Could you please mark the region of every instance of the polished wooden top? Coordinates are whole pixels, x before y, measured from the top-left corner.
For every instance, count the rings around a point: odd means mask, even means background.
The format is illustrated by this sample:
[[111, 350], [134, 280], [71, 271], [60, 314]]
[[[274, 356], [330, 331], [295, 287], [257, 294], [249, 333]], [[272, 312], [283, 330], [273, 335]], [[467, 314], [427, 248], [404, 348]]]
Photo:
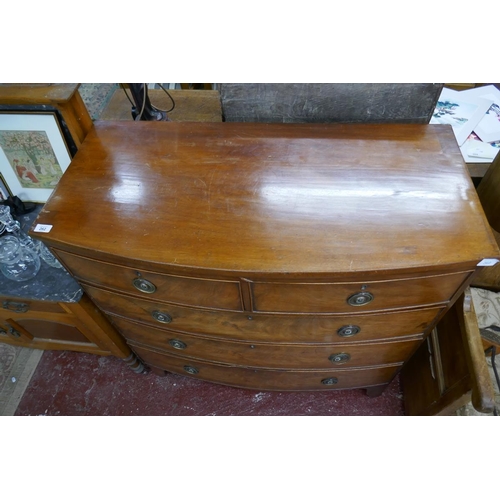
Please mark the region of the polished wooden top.
[[30, 233], [57, 247], [68, 248], [75, 245], [83, 255], [94, 250], [104, 258], [110, 253], [120, 259], [160, 263], [185, 269], [235, 271], [243, 276], [258, 273], [297, 273], [304, 276], [327, 273], [378, 272], [468, 263], [469, 268], [485, 257], [498, 257], [498, 251], [450, 126], [441, 125], [303, 124], [132, 122], [97, 122], [36, 222], [54, 225], [49, 234]]

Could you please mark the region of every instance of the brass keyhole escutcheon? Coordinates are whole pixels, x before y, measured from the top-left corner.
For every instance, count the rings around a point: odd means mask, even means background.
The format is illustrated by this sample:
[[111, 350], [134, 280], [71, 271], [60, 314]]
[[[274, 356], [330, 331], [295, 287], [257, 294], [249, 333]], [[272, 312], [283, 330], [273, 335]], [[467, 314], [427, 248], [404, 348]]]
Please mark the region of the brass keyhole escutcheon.
[[177, 339], [172, 339], [168, 341], [170, 342], [169, 343], [173, 348], [181, 350], [185, 349], [187, 346], [187, 344]]
[[329, 377], [331, 378], [326, 378], [320, 381], [324, 385], [334, 385], [338, 383], [338, 379], [335, 377]]
[[347, 353], [335, 353], [337, 354], [332, 354], [328, 359], [334, 364], [340, 364], [345, 363], [350, 360], [351, 356]]
[[374, 298], [374, 297], [371, 293], [367, 292], [358, 292], [348, 297], [347, 301], [349, 305], [354, 306], [362, 306], [367, 304], [371, 302]]
[[353, 336], [357, 334], [361, 331], [361, 327], [354, 325], [346, 325], [337, 330], [337, 334], [342, 337], [349, 337]]
[[169, 314], [158, 311], [152, 311], [152, 316], [156, 321], [167, 324], [172, 322], [172, 318]]
[[154, 284], [147, 280], [142, 278], [135, 278], [132, 283], [135, 288], [139, 291], [145, 293], [151, 294], [155, 292], [156, 291], [156, 287]]

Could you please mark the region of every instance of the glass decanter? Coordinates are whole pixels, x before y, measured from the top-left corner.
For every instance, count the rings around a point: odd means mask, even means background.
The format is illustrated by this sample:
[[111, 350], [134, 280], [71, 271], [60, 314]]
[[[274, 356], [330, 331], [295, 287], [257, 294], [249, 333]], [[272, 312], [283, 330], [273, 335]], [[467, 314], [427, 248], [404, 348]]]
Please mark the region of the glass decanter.
[[6, 206], [0, 206], [0, 223], [4, 224], [6, 231], [18, 238], [21, 246], [28, 249], [39, 258], [41, 257], [48, 265], [57, 268], [62, 268], [61, 264], [45, 245], [41, 241], [33, 239], [21, 231], [19, 222], [14, 220], [10, 213], [10, 209]]
[[22, 244], [19, 238], [13, 235], [8, 235], [0, 238], [0, 270], [6, 278], [16, 281], [25, 281], [35, 277], [40, 268], [40, 259], [37, 253], [28, 247]]

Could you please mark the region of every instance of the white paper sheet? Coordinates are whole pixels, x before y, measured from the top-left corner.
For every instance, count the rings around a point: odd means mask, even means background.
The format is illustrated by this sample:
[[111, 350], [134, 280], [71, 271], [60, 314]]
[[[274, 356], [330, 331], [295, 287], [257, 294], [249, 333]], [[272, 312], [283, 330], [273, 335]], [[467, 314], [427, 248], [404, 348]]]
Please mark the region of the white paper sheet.
[[475, 128], [484, 117], [493, 102], [492, 100], [486, 99], [472, 95], [466, 94], [467, 91], [457, 91], [447, 88], [443, 88], [433, 115], [429, 123], [432, 124], [451, 124], [459, 146], [463, 145]]

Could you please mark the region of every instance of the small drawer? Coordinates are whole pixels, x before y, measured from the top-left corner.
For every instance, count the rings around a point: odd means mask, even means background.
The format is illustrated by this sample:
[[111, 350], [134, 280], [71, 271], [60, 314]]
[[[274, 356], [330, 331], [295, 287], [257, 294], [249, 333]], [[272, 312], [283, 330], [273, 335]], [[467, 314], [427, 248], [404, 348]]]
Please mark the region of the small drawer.
[[366, 344], [335, 344], [325, 345], [303, 344], [279, 344], [221, 340], [216, 338], [191, 335], [180, 332], [164, 330], [125, 320], [121, 318], [111, 319], [126, 339], [131, 341], [136, 345], [140, 344], [157, 348], [175, 355], [209, 361], [253, 367], [301, 369], [330, 369], [334, 367], [355, 367], [402, 363], [408, 359], [422, 341], [413, 337], [407, 340]]
[[139, 346], [131, 343], [131, 347], [146, 364], [164, 370], [201, 379], [206, 381], [244, 388], [260, 390], [295, 391], [316, 391], [336, 389], [359, 388], [388, 384], [400, 369], [400, 365], [389, 365], [377, 367], [354, 369], [311, 370], [285, 370], [255, 369], [236, 366], [212, 363], [175, 356]]
[[468, 277], [470, 273], [455, 273], [450, 274], [418, 278], [397, 280], [347, 283], [301, 283], [253, 282], [252, 287], [253, 311], [270, 312], [303, 312], [316, 313], [339, 312], [355, 312], [392, 309], [448, 302], [454, 294]]
[[149, 272], [90, 259], [57, 250], [57, 255], [71, 271], [76, 278], [83, 281], [141, 297], [150, 295], [155, 300], [187, 305], [220, 309], [242, 310], [240, 295], [239, 281], [222, 281], [193, 278]]
[[[361, 342], [393, 338], [424, 333], [434, 322], [441, 309], [437, 307], [377, 314], [355, 315], [311, 315], [269, 314], [203, 310], [129, 297], [113, 293], [85, 285], [85, 291], [102, 310], [110, 314], [164, 328], [190, 333], [203, 334], [229, 339], [270, 342], [299, 342], [324, 343]], [[158, 319], [158, 314], [164, 315]]]
[[58, 302], [32, 300], [28, 300], [17, 298], [2, 297], [0, 300], [0, 317], [8, 318], [12, 316], [12, 314], [21, 314], [21, 315], [32, 312], [62, 313], [66, 312]]

